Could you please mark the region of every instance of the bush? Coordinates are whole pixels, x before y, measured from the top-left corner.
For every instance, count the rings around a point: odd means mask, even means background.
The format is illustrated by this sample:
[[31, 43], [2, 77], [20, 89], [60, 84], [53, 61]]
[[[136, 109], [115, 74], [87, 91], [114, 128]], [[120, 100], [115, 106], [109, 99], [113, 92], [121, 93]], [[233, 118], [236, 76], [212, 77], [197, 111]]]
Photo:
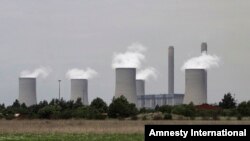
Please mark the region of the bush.
[[138, 120], [138, 117], [137, 116], [133, 116], [132, 115], [131, 120]]
[[100, 98], [97, 98], [95, 99], [91, 102], [90, 107], [95, 108], [97, 110], [98, 110], [99, 113], [107, 113], [108, 111], [108, 107], [106, 103]]
[[124, 96], [122, 96], [120, 97], [115, 99], [115, 98], [113, 99], [111, 104], [110, 104], [108, 113], [109, 117], [114, 118], [124, 118], [137, 115], [138, 111], [136, 108], [135, 104], [130, 104]]
[[163, 113], [171, 113], [172, 111], [172, 106], [166, 105], [159, 107], [159, 111]]
[[237, 120], [242, 120], [242, 115], [240, 114], [237, 115]]
[[44, 119], [57, 119], [59, 118], [60, 110], [61, 108], [59, 106], [55, 106], [49, 105], [44, 107], [38, 111], [38, 117]]
[[191, 102], [189, 105], [178, 105], [173, 107], [172, 113], [179, 115], [182, 115], [188, 117], [195, 117], [195, 113], [196, 111], [194, 106]]
[[145, 114], [142, 118], [142, 120], [147, 120], [147, 116]]
[[153, 115], [153, 120], [163, 120], [164, 118], [162, 114], [160, 113], [156, 113], [158, 114]]
[[172, 120], [172, 115], [168, 113], [167, 113], [165, 114], [164, 115], [164, 119], [167, 120]]

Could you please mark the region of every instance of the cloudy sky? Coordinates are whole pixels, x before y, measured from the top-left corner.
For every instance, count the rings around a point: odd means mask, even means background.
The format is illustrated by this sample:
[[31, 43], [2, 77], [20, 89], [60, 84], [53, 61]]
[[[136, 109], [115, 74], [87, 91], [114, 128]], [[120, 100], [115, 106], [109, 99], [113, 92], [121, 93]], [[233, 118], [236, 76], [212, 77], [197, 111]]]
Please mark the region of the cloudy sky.
[[89, 81], [89, 97], [90, 101], [96, 97], [100, 97], [109, 103], [114, 95], [114, 91], [115, 73], [111, 66], [112, 58], [114, 52], [124, 52], [128, 46], [135, 42], [138, 42], [146, 46], [148, 50], [145, 54], [147, 58], [144, 66], [151, 66], [157, 68], [159, 76], [157, 80], [151, 80], [147, 81], [146, 88], [146, 93], [166, 93], [168, 89], [167, 76], [168, 71], [167, 67], [168, 65], [167, 50], [169, 45], [175, 45], [175, 71], [176, 69], [175, 90], [178, 93], [184, 93], [184, 73], [180, 69], [183, 63], [189, 58], [200, 54], [200, 44], [204, 41], [208, 43], [208, 49], [210, 54], [215, 54], [221, 58], [220, 67], [208, 71], [208, 97], [209, 103], [214, 103], [219, 101], [225, 93], [229, 92], [234, 93], [239, 102], [245, 100], [250, 100], [250, 65], [248, 56], [250, 51], [250, 20], [249, 16], [250, 10], [250, 0], [187, 0], [154, 0], [150, 1], [140, 0], [49, 0], [0, 0], [0, 103], [11, 104], [18, 96], [18, 78], [22, 70], [29, 69], [34, 69], [40, 66], [49, 66], [54, 70], [47, 79], [37, 79], [38, 101], [46, 99], [49, 100], [58, 96], [58, 79], [62, 79], [62, 95], [67, 101], [70, 97], [70, 83], [65, 77], [65, 73], [72, 68], [85, 68], [90, 67], [96, 70], [100, 74]]

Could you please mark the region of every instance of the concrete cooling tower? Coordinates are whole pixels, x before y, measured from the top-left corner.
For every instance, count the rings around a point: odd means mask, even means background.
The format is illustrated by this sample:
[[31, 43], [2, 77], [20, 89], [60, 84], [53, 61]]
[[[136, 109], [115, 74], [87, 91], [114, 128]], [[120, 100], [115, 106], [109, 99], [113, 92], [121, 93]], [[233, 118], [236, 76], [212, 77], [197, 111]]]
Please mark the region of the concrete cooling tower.
[[169, 94], [174, 94], [174, 47], [172, 46], [170, 46], [168, 52], [169, 53], [168, 56], [168, 86]]
[[136, 68], [116, 68], [116, 79], [115, 94], [115, 98], [122, 96], [126, 97], [129, 103], [133, 103], [137, 105], [136, 87]]
[[84, 105], [88, 105], [88, 80], [86, 79], [71, 79], [71, 100], [76, 101], [78, 98], [82, 98], [81, 99]]
[[198, 105], [202, 104], [207, 103], [207, 71], [204, 69], [186, 69], [185, 72], [186, 77], [185, 80], [185, 89], [184, 104], [188, 104], [191, 102], [193, 102], [194, 105]]
[[36, 78], [19, 78], [19, 101], [21, 104], [24, 103], [27, 105], [25, 106], [29, 106], [37, 104], [36, 91]]
[[141, 95], [145, 95], [145, 80], [136, 80], [136, 88], [137, 96]]

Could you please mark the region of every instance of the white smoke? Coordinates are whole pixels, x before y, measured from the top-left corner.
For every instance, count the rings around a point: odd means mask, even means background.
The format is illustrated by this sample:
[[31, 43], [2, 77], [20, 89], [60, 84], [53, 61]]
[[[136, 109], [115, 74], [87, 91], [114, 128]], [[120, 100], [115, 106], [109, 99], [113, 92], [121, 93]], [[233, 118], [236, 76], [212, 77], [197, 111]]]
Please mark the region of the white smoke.
[[140, 68], [141, 66], [142, 61], [145, 60], [145, 57], [143, 53], [144, 51], [145, 53], [146, 49], [142, 44], [138, 43], [133, 43], [132, 45], [128, 47], [127, 51], [124, 53], [114, 53], [113, 57], [112, 66], [114, 69], [117, 68]]
[[23, 78], [39, 78], [37, 77], [45, 78], [50, 74], [51, 70], [50, 68], [46, 67], [40, 67], [34, 70], [35, 71], [25, 70], [20, 73], [20, 77]]
[[205, 52], [203, 52], [201, 56], [195, 57], [192, 58], [185, 62], [183, 66], [182, 65], [182, 70], [189, 69], [209, 69], [215, 67], [219, 67], [220, 58], [218, 56], [214, 55], [210, 55]]
[[146, 69], [145, 69], [138, 72], [136, 78], [137, 79], [142, 80], [146, 80], [151, 77], [155, 79], [157, 78], [157, 72], [155, 68], [151, 67]]
[[90, 79], [96, 76], [98, 73], [94, 70], [90, 68], [85, 69], [87, 70], [75, 68], [70, 70], [66, 73], [66, 78], [69, 79]]

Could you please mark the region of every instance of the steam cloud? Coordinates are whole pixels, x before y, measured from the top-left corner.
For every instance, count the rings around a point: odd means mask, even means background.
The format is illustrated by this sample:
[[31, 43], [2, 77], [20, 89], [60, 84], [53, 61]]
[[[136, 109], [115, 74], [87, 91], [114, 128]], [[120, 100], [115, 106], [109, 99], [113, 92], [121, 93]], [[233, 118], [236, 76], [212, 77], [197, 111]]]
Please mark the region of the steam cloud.
[[45, 67], [41, 67], [34, 70], [35, 71], [25, 70], [20, 73], [20, 77], [23, 78], [39, 78], [37, 77], [45, 78], [50, 74], [51, 70], [50, 68]]
[[153, 77], [155, 80], [157, 77], [157, 72], [155, 68], [152, 67], [139, 71], [136, 77], [136, 79], [142, 80], [146, 80], [151, 77]]
[[141, 66], [142, 61], [145, 60], [145, 57], [143, 53], [144, 51], [145, 53], [146, 49], [142, 44], [138, 43], [133, 43], [132, 45], [128, 47], [127, 51], [124, 53], [114, 53], [113, 57], [112, 66], [114, 69], [117, 68], [140, 68]]
[[182, 65], [182, 70], [189, 69], [209, 69], [215, 67], [219, 67], [220, 58], [215, 55], [210, 55], [205, 52], [203, 52], [201, 56], [197, 57], [194, 57], [185, 62], [183, 66]]
[[71, 79], [90, 79], [96, 76], [98, 73], [94, 70], [90, 68], [87, 68], [86, 70], [75, 68], [70, 70], [66, 73], [66, 78]]

